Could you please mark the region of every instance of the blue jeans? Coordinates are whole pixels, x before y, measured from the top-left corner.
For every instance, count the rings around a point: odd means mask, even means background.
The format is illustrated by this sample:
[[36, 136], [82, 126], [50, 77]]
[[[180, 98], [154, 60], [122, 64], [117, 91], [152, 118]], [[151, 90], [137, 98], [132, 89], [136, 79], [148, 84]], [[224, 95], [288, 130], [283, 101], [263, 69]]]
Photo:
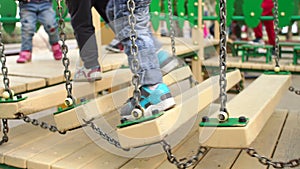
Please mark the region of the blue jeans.
[[[140, 68], [137, 73], [140, 75], [140, 85], [151, 85], [159, 83], [162, 83], [162, 75], [159, 64], [156, 51], [157, 51], [157, 45], [153, 37], [148, 25], [150, 20], [149, 9], [149, 5], [152, 0], [134, 0], [136, 6], [134, 14], [135, 14], [136, 20], [135, 30], [136, 30], [138, 38], [137, 37], [136, 43], [138, 47], [138, 57]], [[131, 28], [128, 22], [128, 16], [130, 13], [127, 7], [127, 0], [110, 0], [106, 9], [106, 13], [111, 26], [112, 26], [117, 38], [121, 41], [125, 47], [125, 52], [128, 57], [128, 62], [130, 66], [133, 58], [130, 51], [131, 42], [129, 38], [130, 36]]]
[[46, 32], [48, 33], [49, 37], [49, 42], [51, 45], [58, 42], [59, 40], [58, 29], [58, 25], [55, 18], [55, 13], [52, 7], [52, 3], [48, 1], [42, 1], [40, 2], [39, 2], [20, 3], [20, 19], [22, 27], [21, 26], [21, 31], [22, 43], [21, 50], [27, 50], [32, 51], [32, 38], [36, 30], [36, 27], [37, 21], [43, 25]]

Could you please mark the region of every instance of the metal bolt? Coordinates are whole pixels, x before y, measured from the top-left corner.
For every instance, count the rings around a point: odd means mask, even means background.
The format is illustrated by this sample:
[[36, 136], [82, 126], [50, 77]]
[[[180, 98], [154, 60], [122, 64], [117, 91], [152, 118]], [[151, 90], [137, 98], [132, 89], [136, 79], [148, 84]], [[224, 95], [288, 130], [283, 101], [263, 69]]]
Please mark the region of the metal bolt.
[[209, 117], [207, 116], [203, 116], [202, 118], [202, 122], [209, 122]]
[[245, 123], [247, 120], [245, 116], [240, 116], [238, 121], [241, 123]]

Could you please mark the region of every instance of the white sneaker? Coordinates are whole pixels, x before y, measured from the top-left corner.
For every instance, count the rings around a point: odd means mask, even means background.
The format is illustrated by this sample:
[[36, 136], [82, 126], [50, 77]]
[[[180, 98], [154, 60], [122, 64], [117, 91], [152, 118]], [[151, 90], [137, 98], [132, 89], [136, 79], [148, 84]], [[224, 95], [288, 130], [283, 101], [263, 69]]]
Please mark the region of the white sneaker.
[[89, 82], [97, 80], [100, 80], [102, 78], [101, 75], [101, 70], [100, 66], [98, 67], [87, 69], [85, 67], [79, 68], [81, 69], [76, 70], [74, 77], [74, 81], [80, 81], [87, 82], [87, 81]]

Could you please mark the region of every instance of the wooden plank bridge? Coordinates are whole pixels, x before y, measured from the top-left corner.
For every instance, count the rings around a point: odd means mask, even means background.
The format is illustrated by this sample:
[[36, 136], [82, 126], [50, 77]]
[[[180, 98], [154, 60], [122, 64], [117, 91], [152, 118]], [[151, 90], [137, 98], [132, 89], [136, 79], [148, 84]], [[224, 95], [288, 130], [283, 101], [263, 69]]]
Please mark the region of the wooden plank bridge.
[[[130, 169], [134, 168], [139, 169], [152, 169], [157, 168], [162, 169], [176, 168], [176, 166], [168, 162], [167, 157], [159, 144], [132, 149], [128, 152], [118, 149], [107, 143], [89, 127], [85, 127], [69, 132], [65, 135], [61, 135], [57, 133], [52, 133], [39, 127], [24, 123], [11, 128], [9, 132], [9, 142], [3, 144], [0, 148], [0, 168], [17, 167], [15, 168], [52, 169], [72, 169], [79, 168], [90, 169], [115, 168]], [[269, 115], [270, 117], [250, 146], [254, 148], [260, 154], [278, 161], [284, 161], [300, 157], [300, 132], [299, 128], [300, 120], [300, 105], [290, 100], [300, 99], [294, 93], [283, 94], [283, 100], [278, 99], [279, 104]], [[43, 95], [43, 99], [40, 99], [41, 104], [47, 97], [47, 89], [60, 91], [64, 90], [63, 67], [61, 63], [53, 60], [50, 52], [43, 50], [35, 49], [32, 62], [28, 64], [15, 64], [16, 56], [11, 56], [7, 57], [7, 64], [9, 71], [9, 77], [11, 77], [11, 87], [16, 93], [20, 93], [33, 97], [37, 95]], [[234, 168], [238, 169], [269, 168], [263, 165], [256, 159], [248, 155], [245, 151], [240, 148], [210, 148], [197, 162], [194, 168], [198, 169], [202, 168], [209, 169], [220, 169]], [[199, 123], [203, 115], [215, 113], [219, 108], [219, 104], [215, 103], [210, 104], [194, 118], [177, 129], [174, 135], [183, 135], [181, 139], [172, 147], [172, 151], [179, 159], [183, 157], [190, 157], [195, 154], [199, 146]], [[105, 75], [117, 70], [122, 65], [126, 64], [128, 58], [123, 54], [118, 54], [104, 53], [101, 62]], [[106, 132], [117, 140], [117, 135], [115, 127], [119, 122], [118, 112], [113, 111], [96, 120], [99, 125]], [[176, 47], [178, 55], [184, 55], [188, 59], [193, 60], [198, 47], [191, 44], [185, 45], [179, 45]], [[102, 91], [107, 91], [112, 92], [129, 86], [130, 79], [124, 81], [120, 84], [116, 84], [112, 89], [111, 84], [106, 84], [103, 82], [102, 86], [107, 86], [97, 90]], [[74, 72], [78, 59], [78, 48], [70, 49], [68, 54], [71, 60], [71, 71]], [[53, 107], [63, 100], [54, 102], [57, 98], [50, 96], [54, 103], [50, 106], [39, 105], [35, 102], [38, 111], [46, 110], [46, 112], [53, 111]], [[42, 111], [40, 121], [46, 121], [51, 124], [55, 124], [52, 113], [44, 115]], [[149, 156], [150, 151], [154, 151], [153, 156]], [[6, 110], [4, 108], [0, 108], [1, 112]], [[295, 71], [300, 70], [296, 65]], [[167, 140], [171, 142], [177, 142], [174, 140]], [[27, 113], [32, 114], [35, 110]], [[65, 94], [61, 93], [59, 98]], [[235, 94], [229, 96], [234, 98]], [[166, 50], [170, 47], [166, 45]], [[110, 83], [115, 80], [110, 79]], [[292, 84], [296, 85], [296, 80]], [[21, 103], [20, 108], [24, 108]], [[209, 58], [212, 60], [217, 58]], [[288, 105], [292, 105], [291, 109]], [[1, 89], [3, 92], [3, 85]]]

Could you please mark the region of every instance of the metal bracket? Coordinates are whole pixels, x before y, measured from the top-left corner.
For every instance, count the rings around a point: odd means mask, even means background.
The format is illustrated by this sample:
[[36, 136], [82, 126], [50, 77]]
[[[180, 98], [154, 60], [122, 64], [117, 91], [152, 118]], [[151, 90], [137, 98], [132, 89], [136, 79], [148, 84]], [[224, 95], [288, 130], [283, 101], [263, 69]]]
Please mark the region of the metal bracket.
[[82, 101], [76, 104], [72, 104], [74, 105], [68, 107], [68, 106], [63, 105], [65, 104], [61, 104], [61, 105], [57, 107], [57, 111], [55, 113], [54, 111], [54, 115], [60, 114], [61, 113], [72, 109], [85, 104], [89, 102], [91, 100], [84, 100], [86, 101]]
[[228, 118], [228, 120], [224, 122], [218, 122], [220, 121], [216, 118], [212, 118], [204, 117], [202, 118], [202, 122], [200, 122], [199, 126], [202, 127], [244, 127], [248, 124], [249, 120], [250, 119], [243, 116], [242, 116], [238, 118]]
[[11, 98], [6, 98], [8, 99], [0, 97], [0, 103], [9, 103], [18, 102], [24, 100], [28, 98], [27, 96], [25, 97], [20, 96], [22, 95], [16, 95], [18, 96], [14, 96], [11, 100]]
[[117, 125], [117, 128], [122, 128], [137, 124], [147, 121], [149, 121], [157, 118], [164, 114], [164, 112], [160, 112], [151, 116], [146, 117], [142, 117], [136, 120], [126, 121], [124, 123]]

